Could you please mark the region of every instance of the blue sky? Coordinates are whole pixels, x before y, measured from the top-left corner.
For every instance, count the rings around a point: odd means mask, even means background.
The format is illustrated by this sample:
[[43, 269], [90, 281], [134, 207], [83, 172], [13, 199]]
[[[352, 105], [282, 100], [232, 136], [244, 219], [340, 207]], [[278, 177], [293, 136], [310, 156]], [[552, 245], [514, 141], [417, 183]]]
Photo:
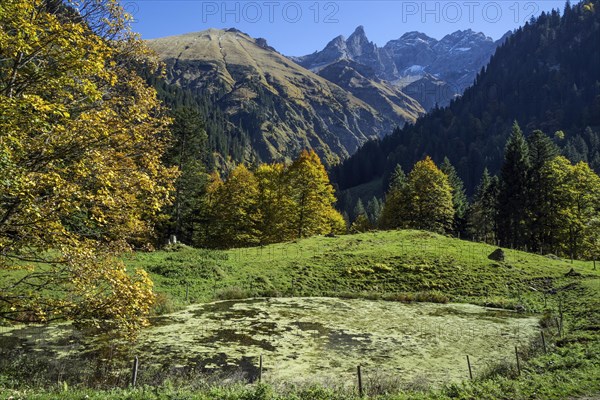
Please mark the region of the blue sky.
[[266, 38], [268, 43], [282, 53], [288, 55], [304, 55], [323, 48], [330, 40], [341, 34], [348, 37], [358, 25], [363, 25], [369, 39], [382, 47], [388, 40], [397, 38], [407, 31], [420, 31], [438, 39], [449, 33], [470, 28], [497, 39], [507, 31], [522, 25], [533, 16], [555, 8], [562, 10], [565, 1], [544, 0], [540, 1], [518, 1], [514, 0], [484, 1], [469, 0], [461, 1], [377, 1], [355, 0], [342, 1], [288, 0], [226, 1], [183, 0], [122, 0], [122, 4], [134, 17], [133, 29], [147, 39], [198, 31], [210, 28], [225, 28], [234, 27], [253, 36]]

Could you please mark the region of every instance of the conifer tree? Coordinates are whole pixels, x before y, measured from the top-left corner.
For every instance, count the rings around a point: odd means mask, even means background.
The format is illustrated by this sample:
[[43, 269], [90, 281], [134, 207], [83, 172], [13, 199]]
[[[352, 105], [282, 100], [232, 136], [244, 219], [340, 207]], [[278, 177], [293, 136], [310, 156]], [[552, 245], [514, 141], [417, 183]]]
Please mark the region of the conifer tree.
[[391, 229], [402, 228], [406, 226], [407, 213], [408, 207], [407, 178], [401, 166], [397, 164], [390, 179], [390, 185], [386, 195], [379, 222], [379, 226], [384, 229]]
[[379, 220], [381, 216], [381, 202], [377, 197], [373, 196], [373, 198], [368, 202], [367, 207], [367, 215], [372, 226], [376, 227]]
[[455, 167], [451, 164], [449, 159], [446, 156], [440, 166], [441, 171], [447, 175], [449, 183], [452, 189], [452, 201], [455, 212], [453, 220], [453, 230], [454, 234], [458, 235], [465, 230], [466, 220], [466, 214], [468, 206], [468, 200], [465, 191], [463, 182], [457, 173]]
[[500, 189], [498, 199], [498, 209], [497, 220], [498, 238], [503, 246], [513, 246], [517, 248], [523, 248], [527, 242], [527, 218], [528, 188], [530, 171], [529, 148], [518, 123], [515, 121], [505, 149], [504, 161], [501, 169], [500, 180]]
[[372, 228], [371, 224], [364, 206], [362, 201], [359, 197], [353, 212], [354, 216], [354, 220], [350, 228], [351, 232], [366, 232]]
[[495, 243], [496, 217], [497, 181], [497, 177], [491, 177], [486, 167], [485, 168], [475, 194], [473, 202], [469, 208], [468, 219], [468, 227], [469, 233], [475, 240], [490, 243]]
[[196, 109], [189, 107], [183, 107], [178, 109], [173, 113], [174, 117], [171, 129], [173, 136], [173, 145], [164, 156], [165, 164], [178, 167], [180, 174], [175, 184], [175, 196], [172, 207], [168, 211], [169, 217], [169, 226], [161, 228], [165, 230], [163, 236], [173, 233], [177, 236], [178, 240], [188, 244], [195, 244], [197, 235], [198, 223], [197, 215], [201, 214], [202, 201], [208, 178], [202, 160], [202, 156], [205, 152], [206, 141], [207, 137], [201, 115]]
[[542, 178], [541, 172], [545, 164], [559, 155], [559, 149], [549, 137], [539, 130], [535, 130], [527, 139], [529, 150], [530, 171], [528, 188], [527, 221], [528, 219], [527, 230], [529, 235], [527, 245], [529, 250], [537, 252], [544, 247], [544, 243], [548, 241], [548, 233], [546, 227], [546, 222], [548, 210], [548, 199], [551, 189], [548, 180]]
[[407, 177], [400, 164], [397, 164], [391, 177], [389, 190], [400, 190], [406, 187], [407, 181]]
[[363, 203], [361, 199], [359, 198], [357, 201], [353, 211], [354, 218], [355, 220], [362, 215], [366, 217], [366, 211]]

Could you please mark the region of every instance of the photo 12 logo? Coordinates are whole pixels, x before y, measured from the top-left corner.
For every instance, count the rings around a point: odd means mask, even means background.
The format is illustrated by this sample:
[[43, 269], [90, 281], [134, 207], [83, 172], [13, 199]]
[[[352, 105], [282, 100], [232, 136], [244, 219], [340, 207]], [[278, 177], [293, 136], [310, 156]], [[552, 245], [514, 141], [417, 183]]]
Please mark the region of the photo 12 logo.
[[251, 1], [229, 1], [219, 2], [208, 1], [202, 2], [201, 13], [202, 23], [212, 23], [216, 22], [225, 23], [274, 23], [278, 22], [297, 23], [302, 22], [325, 23], [338, 23], [338, 14], [340, 10], [340, 6], [338, 2], [316, 2], [300, 1], [296, 2], [292, 1], [288, 2], [272, 1], [259, 2]]
[[413, 22], [430, 23], [438, 23], [442, 22], [451, 23], [466, 22], [473, 23], [477, 21], [484, 21], [488, 23], [496, 23], [505, 18], [510, 18], [516, 23], [523, 23], [527, 21], [539, 11], [539, 6], [536, 2], [484, 1], [486, 2], [474, 1], [465, 1], [461, 2], [451, 1], [403, 1], [401, 4], [401, 16], [399, 20], [403, 23]]

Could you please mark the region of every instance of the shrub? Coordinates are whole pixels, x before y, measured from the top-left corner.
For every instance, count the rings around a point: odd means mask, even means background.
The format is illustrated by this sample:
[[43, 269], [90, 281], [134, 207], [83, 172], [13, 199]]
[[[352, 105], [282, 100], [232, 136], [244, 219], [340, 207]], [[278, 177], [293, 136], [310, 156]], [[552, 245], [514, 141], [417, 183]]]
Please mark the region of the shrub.
[[223, 289], [219, 290], [215, 295], [216, 299], [223, 300], [243, 299], [251, 297], [251, 293], [248, 291], [237, 286], [232, 286], [234, 287], [230, 287]]

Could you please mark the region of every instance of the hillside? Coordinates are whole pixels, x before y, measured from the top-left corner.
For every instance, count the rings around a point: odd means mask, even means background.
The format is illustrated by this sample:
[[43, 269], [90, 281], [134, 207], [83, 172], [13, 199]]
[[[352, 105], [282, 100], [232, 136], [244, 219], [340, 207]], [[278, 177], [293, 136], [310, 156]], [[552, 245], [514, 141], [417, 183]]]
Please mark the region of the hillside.
[[521, 307], [533, 312], [539, 312], [543, 293], [562, 286], [572, 281], [566, 274], [572, 268], [591, 279], [599, 279], [600, 271], [593, 271], [591, 262], [573, 262], [507, 249], [505, 262], [494, 262], [487, 257], [497, 248], [490, 245], [455, 239], [428, 232], [405, 230], [347, 235], [331, 238], [321, 236], [290, 243], [275, 244], [263, 247], [218, 251], [198, 250], [181, 246], [179, 250], [136, 254], [127, 260], [129, 267], [143, 267], [151, 273], [158, 292], [162, 292], [176, 304], [182, 302], [185, 297], [185, 286], [178, 283], [183, 279], [189, 283], [189, 295], [192, 301], [208, 301], [227, 297], [237, 292], [237, 296], [310, 296], [393, 297], [403, 294], [408, 298], [421, 294], [423, 298], [436, 301], [436, 292], [440, 301], [466, 302], [512, 308]]
[[368, 144], [332, 173], [342, 190], [388, 176], [398, 162], [408, 171], [413, 163], [429, 154], [437, 163], [447, 156], [456, 167], [469, 193], [473, 192], [486, 166], [493, 174], [497, 172], [502, 160], [504, 147], [512, 122], [517, 119], [526, 134], [539, 128], [552, 137], [556, 131], [564, 131], [555, 137], [555, 141], [572, 161], [586, 160], [596, 171], [600, 170], [600, 55], [597, 50], [600, 46], [600, 17], [598, 1], [567, 7], [561, 16], [555, 11], [541, 16], [518, 30], [496, 51], [489, 64], [463, 96], [445, 108], [434, 110], [411, 126], [407, 126], [380, 141]]
[[[302, 148], [313, 148], [330, 165], [350, 155], [366, 140], [383, 136], [396, 126], [415, 121], [424, 111], [416, 101], [399, 93], [393, 93], [394, 100], [385, 99], [391, 106], [378, 110], [379, 103], [370, 104], [368, 96], [357, 97], [336, 85], [296, 64], [267, 45], [265, 39], [255, 39], [235, 29], [223, 30], [211, 29], [207, 31], [147, 41], [167, 64], [167, 83], [177, 85], [201, 96], [208, 96], [213, 104], [223, 113], [228, 131], [232, 134], [243, 132], [249, 137], [250, 147], [247, 151], [263, 161], [288, 160], [297, 155]], [[251, 154], [245, 154], [244, 159], [252, 159]]]

